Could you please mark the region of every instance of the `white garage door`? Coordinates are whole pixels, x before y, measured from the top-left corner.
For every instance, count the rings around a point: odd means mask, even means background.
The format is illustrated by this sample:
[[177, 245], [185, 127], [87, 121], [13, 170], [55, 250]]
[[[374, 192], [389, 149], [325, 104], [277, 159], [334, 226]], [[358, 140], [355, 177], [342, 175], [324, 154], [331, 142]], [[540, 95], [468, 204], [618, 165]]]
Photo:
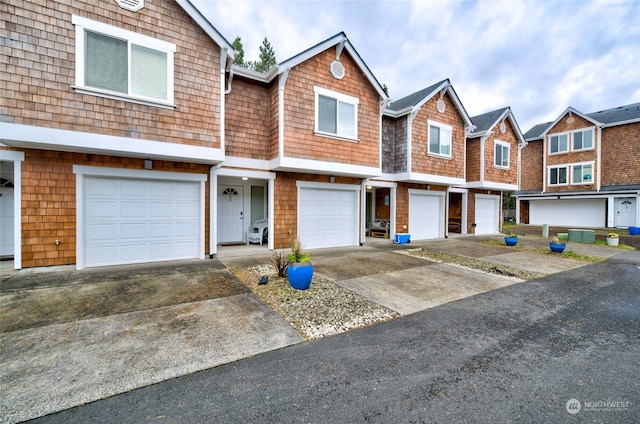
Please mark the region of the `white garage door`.
[[87, 177], [84, 181], [84, 212], [85, 266], [97, 266], [194, 258], [199, 258], [199, 232], [202, 227], [200, 220], [200, 183], [190, 181], [174, 181], [97, 177]]
[[475, 195], [475, 221], [476, 225], [475, 232], [476, 235], [487, 234], [495, 234], [499, 232], [499, 211], [500, 197], [492, 195]]
[[578, 199], [574, 200], [530, 200], [530, 224], [535, 225], [541, 225], [546, 224], [558, 226], [579, 227], [606, 227], [606, 205], [605, 200], [583, 199]]
[[331, 189], [300, 187], [298, 209], [299, 217], [298, 221], [299, 237], [301, 243], [304, 248], [316, 248], [358, 245], [358, 191], [353, 189]]
[[444, 233], [444, 192], [440, 193], [431, 193], [415, 191], [410, 190], [409, 199], [409, 231], [412, 240], [430, 239], [443, 237]]

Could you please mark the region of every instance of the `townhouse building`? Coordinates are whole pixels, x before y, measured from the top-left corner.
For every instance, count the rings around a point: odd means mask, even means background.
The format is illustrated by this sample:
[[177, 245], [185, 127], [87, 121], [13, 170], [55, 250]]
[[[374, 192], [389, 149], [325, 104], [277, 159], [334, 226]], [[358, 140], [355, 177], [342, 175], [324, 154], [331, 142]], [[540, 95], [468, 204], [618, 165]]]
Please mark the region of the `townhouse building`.
[[522, 150], [521, 182], [520, 190], [516, 192], [518, 221], [524, 224], [599, 228], [604, 227], [627, 227], [640, 225], [640, 211], [638, 207], [640, 191], [640, 156], [637, 151], [640, 140], [640, 103], [636, 103], [586, 114], [570, 106], [552, 122], [535, 125], [524, 135], [527, 145]]
[[470, 119], [450, 81], [443, 80], [393, 103], [346, 35], [341, 32], [272, 67], [267, 73], [258, 73], [232, 64], [235, 53], [226, 38], [188, 1], [113, 1], [96, 4], [87, 1], [3, 4], [2, 52], [0, 122], [0, 193], [1, 257], [14, 258], [14, 268], [76, 264], [77, 269], [109, 265], [213, 257], [221, 246], [256, 241], [253, 224], [261, 221], [259, 240], [269, 249], [284, 248], [297, 239], [307, 248], [363, 245], [372, 236], [392, 238], [396, 232], [410, 233], [413, 240], [447, 237], [450, 233], [487, 234], [500, 230], [499, 191], [517, 188], [518, 146], [524, 142], [509, 107]]

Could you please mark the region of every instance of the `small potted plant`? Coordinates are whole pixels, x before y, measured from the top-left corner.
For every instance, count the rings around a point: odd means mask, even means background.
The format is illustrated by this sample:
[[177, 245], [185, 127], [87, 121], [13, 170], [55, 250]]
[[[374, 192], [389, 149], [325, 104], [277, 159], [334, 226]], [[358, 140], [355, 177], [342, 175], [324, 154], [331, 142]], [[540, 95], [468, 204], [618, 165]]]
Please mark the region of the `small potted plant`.
[[507, 230], [506, 235], [504, 238], [505, 244], [508, 246], [515, 246], [518, 242], [518, 235], [516, 234], [512, 234], [509, 230], [508, 232]]
[[566, 243], [564, 243], [557, 237], [553, 237], [550, 242], [549, 246], [552, 252], [557, 253], [562, 253], [566, 247]]
[[611, 232], [613, 233], [608, 233], [606, 238], [608, 246], [618, 246], [619, 242], [619, 234], [615, 233]]
[[305, 290], [309, 288], [313, 275], [313, 267], [311, 261], [311, 255], [303, 251], [300, 242], [296, 241], [290, 245], [291, 251], [288, 255], [287, 277], [290, 284], [294, 289], [301, 290]]

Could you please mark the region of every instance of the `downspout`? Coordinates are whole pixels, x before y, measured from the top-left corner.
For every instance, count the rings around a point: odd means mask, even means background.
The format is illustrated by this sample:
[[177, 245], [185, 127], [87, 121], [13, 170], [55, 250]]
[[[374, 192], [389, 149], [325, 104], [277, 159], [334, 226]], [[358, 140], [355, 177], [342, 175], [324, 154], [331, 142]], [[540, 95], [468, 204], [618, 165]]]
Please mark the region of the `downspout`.
[[360, 214], [359, 237], [359, 245], [362, 246], [366, 240], [365, 229], [367, 220], [366, 213], [366, 195], [367, 191], [366, 187], [370, 179], [368, 178], [364, 178], [361, 183], [360, 208]]
[[220, 87], [220, 148], [224, 155], [225, 147], [225, 95], [226, 93], [224, 84], [225, 80], [228, 58], [228, 50], [226, 47], [221, 50], [220, 61], [220, 82], [221, 80]]
[[547, 138], [546, 133], [543, 138], [543, 173], [542, 177], [543, 179], [542, 183], [543, 183], [541, 194], [543, 195], [545, 194], [547, 185], [546, 186], [547, 176]]
[[596, 191], [599, 192], [601, 191], [601, 184], [602, 180], [601, 171], [601, 134], [602, 126], [597, 126], [597, 148], [596, 152], [597, 154], [596, 161], [597, 175], [598, 177], [596, 183]]
[[279, 154], [280, 158], [284, 157], [284, 88], [289, 74], [290, 68], [286, 68], [279, 78], [278, 87], [278, 132]]
[[387, 106], [391, 100], [389, 99], [383, 99], [380, 101], [379, 120], [379, 168], [382, 170], [383, 165], [382, 160], [383, 134], [383, 119], [384, 111]]
[[493, 132], [489, 132], [489, 133], [482, 137], [481, 136], [480, 143], [480, 179], [481, 187], [484, 187], [485, 173], [485, 144], [487, 140], [492, 133]]

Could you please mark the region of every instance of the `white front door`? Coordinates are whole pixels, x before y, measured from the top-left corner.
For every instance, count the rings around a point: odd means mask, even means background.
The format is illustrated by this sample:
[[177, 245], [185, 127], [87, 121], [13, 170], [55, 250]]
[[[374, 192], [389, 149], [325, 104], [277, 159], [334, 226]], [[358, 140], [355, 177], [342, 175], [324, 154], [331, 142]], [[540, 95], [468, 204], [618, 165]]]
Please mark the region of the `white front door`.
[[495, 234], [499, 232], [499, 214], [500, 196], [490, 195], [476, 195], [475, 212], [475, 220], [476, 224], [475, 233], [476, 235], [489, 234]]
[[636, 198], [616, 198], [615, 202], [615, 206], [616, 210], [615, 213], [615, 227], [624, 227], [635, 226], [636, 204]]
[[219, 185], [218, 208], [218, 243], [243, 242], [244, 215], [243, 206], [243, 186], [225, 185]]
[[14, 256], [14, 187], [0, 187], [0, 256]]

